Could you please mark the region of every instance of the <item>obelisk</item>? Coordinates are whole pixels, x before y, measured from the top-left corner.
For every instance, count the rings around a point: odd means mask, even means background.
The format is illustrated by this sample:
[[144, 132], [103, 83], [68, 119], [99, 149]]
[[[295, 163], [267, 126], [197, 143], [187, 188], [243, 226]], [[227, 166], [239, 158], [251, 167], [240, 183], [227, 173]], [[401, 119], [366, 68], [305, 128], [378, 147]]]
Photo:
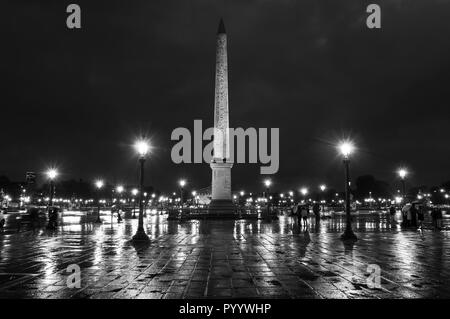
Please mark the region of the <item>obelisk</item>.
[[219, 214], [227, 214], [234, 213], [234, 206], [232, 201], [231, 188], [231, 169], [233, 165], [229, 150], [229, 116], [228, 93], [228, 77], [227, 54], [227, 36], [222, 18], [219, 24], [216, 41], [215, 99], [214, 104], [214, 143], [213, 158], [210, 165], [212, 170], [212, 195], [211, 202], [209, 207], [211, 212], [215, 212]]

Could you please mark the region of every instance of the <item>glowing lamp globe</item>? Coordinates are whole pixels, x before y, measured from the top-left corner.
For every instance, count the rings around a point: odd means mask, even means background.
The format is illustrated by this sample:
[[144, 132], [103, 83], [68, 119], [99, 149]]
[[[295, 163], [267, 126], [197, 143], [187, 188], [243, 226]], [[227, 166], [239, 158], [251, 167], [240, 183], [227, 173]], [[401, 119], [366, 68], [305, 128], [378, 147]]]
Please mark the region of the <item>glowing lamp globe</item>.
[[95, 183], [95, 187], [96, 185], [97, 189], [101, 189], [104, 185], [104, 182], [102, 180], [97, 180]]
[[346, 158], [347, 158], [353, 153], [354, 149], [354, 145], [350, 142], [343, 142], [339, 145], [339, 149], [342, 155]]
[[398, 174], [402, 180], [403, 179], [407, 176], [408, 173], [406, 169], [402, 168], [398, 170]]
[[308, 189], [305, 187], [304, 187], [300, 189], [301, 194], [304, 196], [307, 194], [308, 194]]
[[148, 153], [150, 148], [149, 144], [145, 141], [144, 140], [140, 140], [135, 143], [134, 146], [137, 152], [141, 157], [145, 157]]
[[57, 170], [55, 169], [49, 169], [46, 173], [49, 179], [52, 180], [56, 178], [58, 174]]

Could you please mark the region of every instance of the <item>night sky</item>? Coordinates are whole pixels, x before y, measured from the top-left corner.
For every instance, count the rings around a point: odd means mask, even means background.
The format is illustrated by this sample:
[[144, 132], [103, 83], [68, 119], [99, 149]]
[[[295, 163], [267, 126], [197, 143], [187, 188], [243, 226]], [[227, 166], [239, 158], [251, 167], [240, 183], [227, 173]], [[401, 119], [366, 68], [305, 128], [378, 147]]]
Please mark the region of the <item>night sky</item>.
[[[172, 130], [178, 127], [193, 128], [193, 119], [203, 119], [204, 125], [213, 126], [215, 47], [216, 30], [221, 16], [224, 20], [228, 35], [230, 122], [232, 127], [280, 127], [280, 170], [273, 178], [275, 190], [285, 191], [307, 185], [316, 187], [321, 182], [342, 189], [343, 167], [333, 145], [343, 137], [353, 137], [358, 149], [351, 163], [352, 175], [372, 174], [394, 186], [399, 185], [394, 171], [403, 164], [412, 172], [410, 183], [434, 185], [450, 179], [449, 109], [450, 105], [450, 0], [328, 1], [319, 0], [235, 1], [191, 0], [187, 1], [20, 1], [2, 2], [0, 67], [1, 75], [1, 138], [0, 175], [23, 181], [26, 171], [42, 172], [51, 164], [58, 166], [63, 178], [92, 179], [102, 177], [112, 182], [135, 183], [138, 175], [137, 159], [131, 146], [138, 134], [150, 135], [154, 148], [147, 162], [146, 182], [164, 191], [171, 191], [180, 177], [186, 178], [192, 188], [199, 189], [210, 185], [211, 171], [208, 164], [173, 165], [170, 158]], [[232, 168], [233, 189], [260, 190], [264, 177], [259, 174], [259, 164], [241, 165]], [[382, 30], [370, 30], [365, 26], [366, 5], [376, 3], [382, 7]], [[66, 6], [71, 3], [80, 4], [82, 12], [82, 30], [69, 30], [66, 26]]]

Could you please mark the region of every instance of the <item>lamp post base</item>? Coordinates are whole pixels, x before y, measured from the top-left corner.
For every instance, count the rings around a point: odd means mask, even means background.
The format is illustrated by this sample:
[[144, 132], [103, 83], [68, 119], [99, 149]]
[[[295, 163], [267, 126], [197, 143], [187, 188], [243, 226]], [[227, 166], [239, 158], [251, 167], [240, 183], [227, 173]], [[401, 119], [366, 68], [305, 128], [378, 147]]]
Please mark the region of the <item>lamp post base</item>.
[[100, 218], [96, 218], [98, 219], [94, 222], [97, 223], [102, 223], [102, 222]]
[[147, 234], [146, 234], [144, 230], [140, 229], [138, 229], [138, 230], [134, 236], [132, 237], [132, 241], [135, 242], [146, 242], [150, 241], [150, 239]]
[[357, 241], [358, 239], [357, 237], [351, 229], [350, 230], [346, 229], [344, 233], [340, 236], [341, 240], [350, 241]]

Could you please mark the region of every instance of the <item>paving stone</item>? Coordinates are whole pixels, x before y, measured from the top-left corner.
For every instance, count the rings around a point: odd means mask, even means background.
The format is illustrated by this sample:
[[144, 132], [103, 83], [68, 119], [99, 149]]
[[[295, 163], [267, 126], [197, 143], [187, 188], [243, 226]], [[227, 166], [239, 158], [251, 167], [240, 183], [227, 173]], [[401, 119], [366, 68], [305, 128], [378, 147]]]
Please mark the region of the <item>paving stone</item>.
[[[182, 223], [166, 220], [165, 215], [149, 216], [145, 219], [146, 231], [153, 240], [147, 245], [133, 245], [130, 240], [137, 227], [137, 219], [125, 219], [120, 225], [106, 217], [100, 226], [84, 216], [84, 212], [64, 212], [61, 225], [55, 233], [34, 231], [24, 228], [18, 231], [0, 233], [0, 298], [129, 298], [150, 299], [207, 298], [434, 298], [450, 298], [450, 270], [443, 266], [450, 263], [450, 231], [439, 232], [426, 229], [422, 233], [398, 228], [379, 213], [355, 215], [354, 229], [359, 239], [354, 244], [343, 243], [339, 237], [344, 227], [344, 219], [339, 217], [321, 221], [320, 229], [312, 222], [308, 231], [293, 227], [295, 220], [287, 216], [280, 216], [279, 220], [268, 223], [257, 220], [187, 221]], [[77, 264], [81, 270], [81, 289], [67, 288], [67, 266]], [[368, 286], [369, 268], [375, 265], [381, 269], [381, 287], [373, 289]]]

